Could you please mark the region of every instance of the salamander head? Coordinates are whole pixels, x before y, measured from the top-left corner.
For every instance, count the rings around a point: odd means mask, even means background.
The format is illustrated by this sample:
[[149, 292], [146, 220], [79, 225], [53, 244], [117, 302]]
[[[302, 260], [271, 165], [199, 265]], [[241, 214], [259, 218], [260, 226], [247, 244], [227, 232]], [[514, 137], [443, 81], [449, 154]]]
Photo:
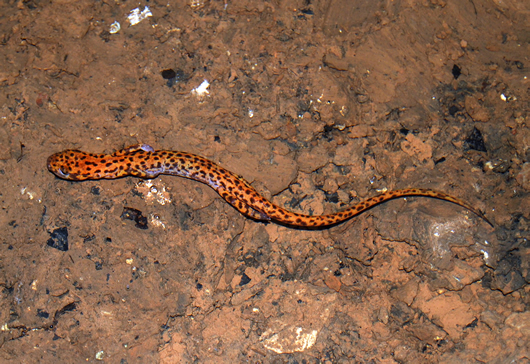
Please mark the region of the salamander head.
[[50, 156], [47, 161], [48, 170], [60, 178], [68, 180], [81, 180], [90, 179], [80, 174], [80, 168], [75, 166], [79, 164], [80, 155], [84, 155], [85, 153], [75, 150], [67, 150], [62, 152], [56, 153]]

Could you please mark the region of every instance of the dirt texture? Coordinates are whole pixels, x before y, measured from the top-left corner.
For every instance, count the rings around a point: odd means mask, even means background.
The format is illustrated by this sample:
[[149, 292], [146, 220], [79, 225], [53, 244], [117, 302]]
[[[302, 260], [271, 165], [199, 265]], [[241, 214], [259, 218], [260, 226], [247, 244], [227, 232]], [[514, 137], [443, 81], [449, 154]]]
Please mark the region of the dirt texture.
[[[530, 363], [530, 27], [530, 3], [526, 0], [288, 1], [86, 1], [7, 0], [0, 3], [0, 174], [1, 184], [0, 305], [0, 362], [5, 363], [372, 363]], [[253, 221], [239, 214], [206, 185], [170, 175], [147, 181], [131, 178], [71, 183], [54, 177], [46, 168], [46, 157], [65, 148], [106, 154], [136, 143], [199, 154], [244, 177], [266, 197], [289, 210], [310, 214], [332, 213], [386, 190], [411, 187], [437, 189], [475, 204], [495, 224], [493, 228], [465, 209], [447, 202], [418, 197], [389, 201], [337, 227], [307, 231]]]

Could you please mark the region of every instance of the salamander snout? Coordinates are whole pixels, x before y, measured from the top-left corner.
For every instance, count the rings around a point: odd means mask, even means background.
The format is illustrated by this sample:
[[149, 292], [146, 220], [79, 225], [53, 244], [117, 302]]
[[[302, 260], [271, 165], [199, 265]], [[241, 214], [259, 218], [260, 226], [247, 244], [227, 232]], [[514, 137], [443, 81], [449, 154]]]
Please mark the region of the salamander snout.
[[48, 158], [47, 163], [48, 170], [54, 174], [58, 177], [64, 179], [69, 179], [70, 174], [67, 167], [67, 162], [64, 157], [62, 153], [57, 153], [52, 155]]

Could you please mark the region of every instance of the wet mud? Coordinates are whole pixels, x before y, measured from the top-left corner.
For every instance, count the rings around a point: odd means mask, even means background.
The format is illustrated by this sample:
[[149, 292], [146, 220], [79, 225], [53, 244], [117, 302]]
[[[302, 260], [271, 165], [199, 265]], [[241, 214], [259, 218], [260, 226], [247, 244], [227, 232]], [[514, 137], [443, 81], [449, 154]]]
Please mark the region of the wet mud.
[[[0, 160], [2, 237], [0, 247], [0, 360], [5, 363], [107, 362], [112, 363], [392, 363], [530, 363], [530, 258], [530, 104], [530, 4], [525, 1], [267, 1], [117, 2], [10, 0], [0, 3]], [[412, 197], [386, 202], [345, 223], [327, 229], [305, 230], [253, 221], [240, 214], [208, 187], [191, 180], [166, 175], [149, 181], [135, 178], [77, 182], [58, 179], [46, 169], [47, 156], [67, 148], [105, 154], [142, 142], [156, 149], [179, 150], [204, 156], [248, 180], [261, 194], [287, 210], [308, 214], [333, 213], [385, 191], [402, 188], [432, 188], [463, 199], [485, 213], [493, 227], [460, 206], [430, 198]]]

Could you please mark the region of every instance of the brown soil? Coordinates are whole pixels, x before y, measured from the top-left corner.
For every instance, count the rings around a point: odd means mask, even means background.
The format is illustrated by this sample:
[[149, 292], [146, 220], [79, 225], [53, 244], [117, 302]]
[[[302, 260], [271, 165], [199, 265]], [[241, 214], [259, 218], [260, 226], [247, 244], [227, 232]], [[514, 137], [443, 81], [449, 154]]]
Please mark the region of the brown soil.
[[[0, 258], [0, 361], [7, 363], [107, 362], [112, 363], [474, 363], [530, 363], [530, 254], [529, 231], [530, 209], [530, 2], [525, 0], [465, 1], [233, 1], [145, 2], [153, 15], [132, 26], [126, 18], [138, 2], [7, 0], [0, 3], [0, 81], [1, 91], [0, 168], [2, 208]], [[110, 152], [141, 141], [159, 149], [181, 150], [202, 155], [245, 177], [268, 198], [293, 211], [315, 214], [334, 212], [384, 190], [409, 187], [433, 188], [470, 201], [486, 213], [494, 228], [456, 205], [426, 198], [406, 198], [385, 203], [344, 224], [329, 229], [306, 231], [252, 221], [239, 214], [206, 185], [168, 175], [149, 182], [133, 178], [75, 183], [58, 179], [46, 170], [46, 156], [72, 147], [91, 152]], [[205, 80], [210, 83], [208, 95], [192, 92]], [[110, 33], [114, 21], [121, 23], [119, 32]]]

